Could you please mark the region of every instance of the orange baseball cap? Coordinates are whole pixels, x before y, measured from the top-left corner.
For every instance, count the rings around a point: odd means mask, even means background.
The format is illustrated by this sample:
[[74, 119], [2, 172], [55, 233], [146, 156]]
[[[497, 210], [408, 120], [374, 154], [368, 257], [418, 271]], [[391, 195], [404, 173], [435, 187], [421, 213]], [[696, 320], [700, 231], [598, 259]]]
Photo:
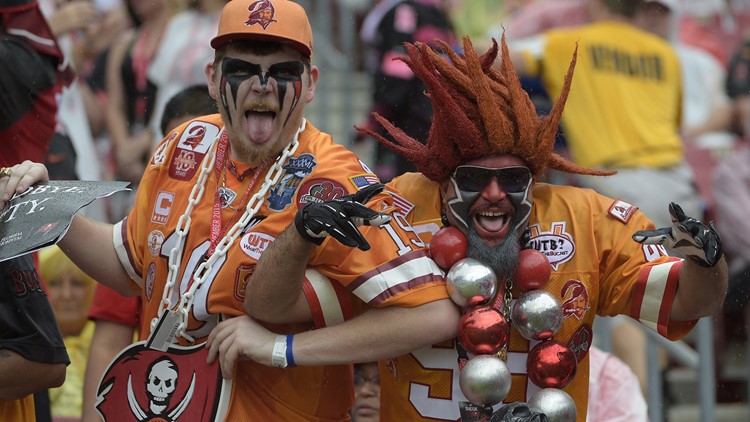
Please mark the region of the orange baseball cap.
[[224, 7], [221, 14], [217, 36], [211, 40], [211, 46], [216, 49], [232, 41], [247, 40], [257, 40], [287, 43], [308, 57], [312, 56], [313, 37], [311, 28], [306, 12], [302, 6], [290, 0], [230, 0]]

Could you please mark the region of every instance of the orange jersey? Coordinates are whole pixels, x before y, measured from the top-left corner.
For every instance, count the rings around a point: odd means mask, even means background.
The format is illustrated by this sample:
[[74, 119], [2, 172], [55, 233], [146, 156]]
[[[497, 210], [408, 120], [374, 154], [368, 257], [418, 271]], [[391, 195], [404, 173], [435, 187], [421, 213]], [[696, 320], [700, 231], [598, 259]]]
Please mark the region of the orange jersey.
[[[299, 140], [299, 147], [284, 164], [282, 177], [267, 193], [258, 211], [223, 257], [219, 259], [195, 295], [187, 333], [203, 343], [221, 314], [232, 316], [242, 315], [246, 284], [261, 254], [293, 221], [298, 209], [308, 203], [332, 199], [353, 193], [378, 180], [356, 156], [308, 123]], [[144, 319], [149, 322], [158, 312], [168, 272], [168, 257], [177, 239], [175, 229], [188, 204], [188, 200], [200, 174], [202, 162], [222, 124], [218, 114], [196, 119], [178, 128], [163, 141], [154, 153], [138, 189], [135, 206], [126, 219], [114, 226], [116, 249], [123, 265], [143, 291]], [[363, 227], [362, 231], [373, 248], [366, 252], [345, 246], [330, 237], [315, 249], [308, 262], [317, 274], [338, 280], [341, 286], [339, 294], [370, 307], [412, 306], [447, 297], [441, 270], [429, 259], [420, 238], [401, 220], [396, 219], [384, 227]], [[282, 420], [286, 421], [347, 420], [353, 398], [351, 365], [278, 369], [251, 362], [240, 362], [233, 381], [232, 396], [226, 420]], [[217, 190], [222, 187], [222, 226], [223, 232], [238, 220], [247, 201], [260, 187], [267, 171], [267, 165], [253, 183], [252, 170], [246, 178], [228, 174], [219, 181], [212, 171], [204, 185], [205, 193], [192, 211], [189, 232], [185, 240], [177, 282], [181, 293], [187, 289], [198, 263], [209, 248], [213, 206]], [[389, 213], [394, 209], [389, 194], [381, 193], [367, 205]], [[268, 326], [273, 332], [296, 333], [313, 328], [313, 323]], [[232, 161], [237, 174], [243, 174], [243, 164]], [[172, 304], [180, 302], [175, 292]], [[307, 283], [306, 290], [316, 290]]]
[[[589, 364], [588, 351], [592, 344], [592, 325], [596, 315], [628, 315], [670, 339], [676, 339], [686, 335], [696, 322], [673, 322], [668, 319], [682, 261], [668, 256], [663, 248], [635, 243], [630, 236], [637, 230], [653, 228], [653, 224], [634, 206], [599, 195], [590, 190], [537, 183], [533, 189], [534, 203], [529, 223], [531, 234], [530, 245], [546, 254], [552, 267], [552, 275], [544, 289], [554, 295], [562, 305], [564, 320], [554, 338], [574, 351], [578, 361], [577, 376], [564, 390], [576, 401], [579, 421], [586, 421]], [[381, 420], [460, 420], [461, 402], [467, 402], [459, 387], [459, 365], [471, 357], [455, 340], [442, 343], [381, 363]], [[394, 180], [388, 185], [414, 206], [407, 218], [426, 243], [441, 226], [439, 185], [418, 174], [410, 173]], [[515, 329], [511, 328], [507, 365], [512, 375], [512, 387], [504, 403], [528, 400], [539, 388], [531, 382], [526, 374], [526, 360], [529, 349], [539, 342], [525, 340]], [[514, 289], [513, 296], [517, 298], [520, 292]]]
[[4, 421], [25, 422], [32, 422], [36, 421], [33, 393], [21, 399], [15, 400], [0, 400], [0, 420]]

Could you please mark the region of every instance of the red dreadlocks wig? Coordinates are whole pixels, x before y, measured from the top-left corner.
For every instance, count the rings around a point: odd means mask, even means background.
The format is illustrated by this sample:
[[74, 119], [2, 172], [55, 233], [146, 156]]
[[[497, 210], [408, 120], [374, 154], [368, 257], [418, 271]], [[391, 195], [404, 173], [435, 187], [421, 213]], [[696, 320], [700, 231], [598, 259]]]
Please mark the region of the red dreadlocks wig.
[[484, 156], [498, 154], [512, 154], [524, 160], [535, 177], [543, 175], [548, 168], [585, 175], [610, 175], [614, 172], [581, 167], [564, 158], [553, 151], [558, 126], [569, 91], [577, 56], [577, 46], [568, 69], [560, 96], [547, 116], [539, 117], [528, 95], [523, 89], [509, 56], [504, 34], [501, 40], [502, 62], [499, 70], [493, 66], [499, 50], [495, 39], [486, 54], [479, 56], [468, 38], [463, 39], [464, 55], [459, 56], [446, 43], [440, 42], [451, 62], [423, 43], [405, 44], [410, 57], [402, 59], [425, 84], [433, 107], [433, 120], [426, 144], [412, 138], [381, 116], [374, 113], [374, 117], [394, 140], [387, 139], [371, 130], [357, 127], [358, 130], [371, 136], [390, 149], [412, 162], [420, 172], [433, 181], [440, 182], [448, 178], [457, 166]]

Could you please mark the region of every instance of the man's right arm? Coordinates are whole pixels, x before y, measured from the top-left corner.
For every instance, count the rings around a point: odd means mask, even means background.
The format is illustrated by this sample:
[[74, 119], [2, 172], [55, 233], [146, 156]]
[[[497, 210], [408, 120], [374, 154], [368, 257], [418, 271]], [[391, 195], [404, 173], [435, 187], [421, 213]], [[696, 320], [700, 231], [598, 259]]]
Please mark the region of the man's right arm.
[[113, 225], [95, 221], [78, 214], [74, 218], [67, 233], [59, 243], [60, 247], [75, 264], [94, 279], [123, 295], [130, 296], [140, 294], [133, 282], [123, 267], [115, 251], [113, 239]]
[[65, 379], [67, 365], [63, 363], [54, 364], [37, 362], [26, 359], [19, 354], [8, 349], [0, 349], [0, 400], [18, 400], [36, 392], [61, 386]]

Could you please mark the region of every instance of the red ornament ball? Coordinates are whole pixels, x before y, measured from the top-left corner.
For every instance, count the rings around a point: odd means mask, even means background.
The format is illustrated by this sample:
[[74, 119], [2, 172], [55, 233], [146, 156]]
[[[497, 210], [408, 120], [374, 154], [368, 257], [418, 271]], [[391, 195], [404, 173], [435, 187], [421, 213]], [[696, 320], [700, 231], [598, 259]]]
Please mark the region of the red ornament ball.
[[430, 243], [430, 253], [432, 258], [440, 268], [447, 271], [458, 261], [466, 257], [468, 242], [465, 235], [457, 228], [453, 227], [443, 227], [434, 235]]
[[513, 277], [514, 285], [519, 287], [523, 291], [535, 290], [543, 288], [549, 280], [551, 273], [551, 267], [548, 258], [541, 252], [535, 249], [523, 249], [520, 253], [518, 266]]
[[542, 388], [555, 388], [562, 389], [572, 381], [575, 375], [577, 368], [577, 361], [574, 353], [571, 349], [556, 341], [552, 340], [540, 342], [530, 350], [527, 359], [527, 370], [529, 378], [533, 383]]
[[490, 306], [479, 306], [470, 309], [463, 314], [459, 322], [458, 336], [461, 343], [468, 351], [476, 355], [491, 354], [497, 353], [508, 341], [509, 333], [509, 326], [505, 317], [496, 309]]

